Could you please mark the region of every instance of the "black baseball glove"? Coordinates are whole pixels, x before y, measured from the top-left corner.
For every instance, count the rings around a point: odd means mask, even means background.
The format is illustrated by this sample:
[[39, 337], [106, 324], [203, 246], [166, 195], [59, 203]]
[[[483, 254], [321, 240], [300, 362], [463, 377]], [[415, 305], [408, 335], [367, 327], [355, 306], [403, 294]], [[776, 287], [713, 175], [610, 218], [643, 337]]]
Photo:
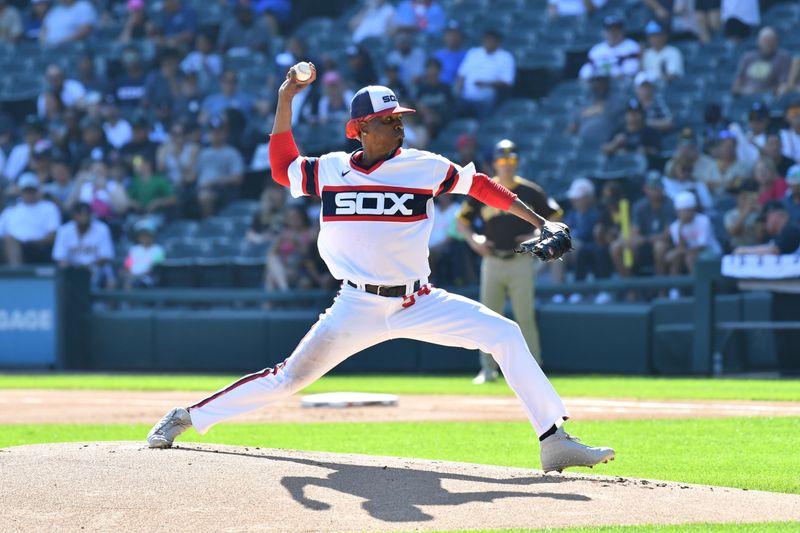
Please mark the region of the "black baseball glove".
[[558, 259], [568, 252], [572, 250], [572, 242], [569, 227], [565, 224], [558, 222], [553, 222], [547, 221], [541, 229], [539, 237], [522, 242], [514, 251], [518, 253], [528, 253], [535, 256], [544, 262]]

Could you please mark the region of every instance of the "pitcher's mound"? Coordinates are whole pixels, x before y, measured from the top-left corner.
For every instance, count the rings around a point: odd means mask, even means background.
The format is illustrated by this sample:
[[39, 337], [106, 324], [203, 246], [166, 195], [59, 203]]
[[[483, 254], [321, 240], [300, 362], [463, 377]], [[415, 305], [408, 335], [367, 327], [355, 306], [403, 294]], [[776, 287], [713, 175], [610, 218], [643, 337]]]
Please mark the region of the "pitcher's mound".
[[578, 474], [544, 475], [539, 471], [439, 461], [194, 444], [186, 443], [169, 450], [151, 450], [136, 442], [106, 442], [35, 445], [0, 450], [2, 485], [0, 492], [0, 531], [32, 530], [105, 531], [364, 531], [552, 527], [586, 525], [800, 520], [800, 496]]

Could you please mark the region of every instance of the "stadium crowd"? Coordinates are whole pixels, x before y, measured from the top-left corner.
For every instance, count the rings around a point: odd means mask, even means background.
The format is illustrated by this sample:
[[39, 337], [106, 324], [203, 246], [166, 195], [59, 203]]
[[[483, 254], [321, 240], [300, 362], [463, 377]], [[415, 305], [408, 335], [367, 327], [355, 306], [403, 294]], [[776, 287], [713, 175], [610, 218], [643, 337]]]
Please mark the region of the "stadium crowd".
[[[0, 116], [0, 265], [51, 263], [91, 267], [95, 287], [141, 287], [159, 284], [157, 266], [174, 257], [208, 253], [261, 259], [266, 268], [259, 284], [274, 290], [335, 287], [315, 249], [320, 203], [293, 199], [270, 179], [267, 146], [277, 88], [288, 68], [299, 60], [313, 60], [320, 73], [319, 81], [296, 99], [294, 118], [301, 150], [309, 154], [359, 146], [343, 136], [353, 92], [367, 84], [385, 84], [419, 113], [405, 115], [406, 146], [444, 150], [457, 163], [471, 162], [492, 175], [491, 147], [482, 146], [475, 131], [453, 132], [446, 127], [454, 120], [474, 119], [483, 125], [509, 110], [501, 105], [519, 97], [517, 56], [506, 48], [503, 27], [467, 28], [453, 16], [453, 2], [367, 0], [348, 10], [350, 42], [343, 55], [308, 52], [302, 21], [288, 0], [215, 0], [210, 7], [181, 0], [162, 1], [0, 0], [0, 37], [6, 56], [41, 46], [41, 56], [54, 58], [41, 68], [41, 86], [25, 115], [17, 102], [4, 102]], [[783, 49], [778, 31], [762, 24], [757, 0], [686, 1], [641, 0], [650, 20], [641, 28], [626, 28], [626, 21], [614, 14], [603, 15], [604, 40], [593, 45], [577, 72], [582, 102], [551, 127], [578, 142], [587, 159], [642, 158], [642, 171], [613, 180], [567, 173], [559, 178], [569, 184], [555, 194], [576, 240], [576, 252], [550, 273], [553, 279], [691, 273], [698, 255], [724, 253], [794, 253], [800, 243], [800, 49]], [[687, 128], [668, 103], [671, 92], [693, 82], [676, 41], [696, 41], [711, 52], [716, 42], [745, 43], [754, 35], [756, 46], [741, 53], [728, 95], [748, 104], [746, 117], [726, 117], [721, 102], [705, 103], [702, 127]], [[436, 204], [436, 224], [431, 240], [433, 280], [444, 285], [477, 283], [477, 256], [457, 228], [461, 198], [444, 198]], [[535, 8], [548, 18], [591, 17], [615, 1], [552, 0]], [[118, 54], [102, 55], [95, 44], [101, 35]], [[378, 40], [388, 52], [379, 62], [371, 51]], [[212, 6], [220, 15], [211, 22], [201, 16]], [[514, 138], [523, 164], [526, 139]]]

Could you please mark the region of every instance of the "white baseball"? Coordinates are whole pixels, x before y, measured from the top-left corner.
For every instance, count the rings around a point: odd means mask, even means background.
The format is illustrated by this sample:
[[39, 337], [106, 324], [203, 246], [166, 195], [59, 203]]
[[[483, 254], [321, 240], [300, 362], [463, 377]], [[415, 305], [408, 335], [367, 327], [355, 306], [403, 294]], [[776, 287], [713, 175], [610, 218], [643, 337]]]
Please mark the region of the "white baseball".
[[304, 82], [310, 79], [312, 74], [311, 65], [307, 62], [298, 62], [294, 67], [295, 77], [297, 81]]

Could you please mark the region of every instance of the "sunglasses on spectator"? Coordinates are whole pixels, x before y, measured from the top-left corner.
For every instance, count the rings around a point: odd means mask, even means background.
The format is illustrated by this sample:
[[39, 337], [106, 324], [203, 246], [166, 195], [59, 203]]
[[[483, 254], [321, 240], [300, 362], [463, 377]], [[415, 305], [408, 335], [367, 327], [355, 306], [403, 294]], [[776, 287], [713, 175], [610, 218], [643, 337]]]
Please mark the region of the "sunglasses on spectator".
[[500, 157], [495, 159], [495, 162], [502, 165], [515, 164], [519, 161], [517, 157]]

